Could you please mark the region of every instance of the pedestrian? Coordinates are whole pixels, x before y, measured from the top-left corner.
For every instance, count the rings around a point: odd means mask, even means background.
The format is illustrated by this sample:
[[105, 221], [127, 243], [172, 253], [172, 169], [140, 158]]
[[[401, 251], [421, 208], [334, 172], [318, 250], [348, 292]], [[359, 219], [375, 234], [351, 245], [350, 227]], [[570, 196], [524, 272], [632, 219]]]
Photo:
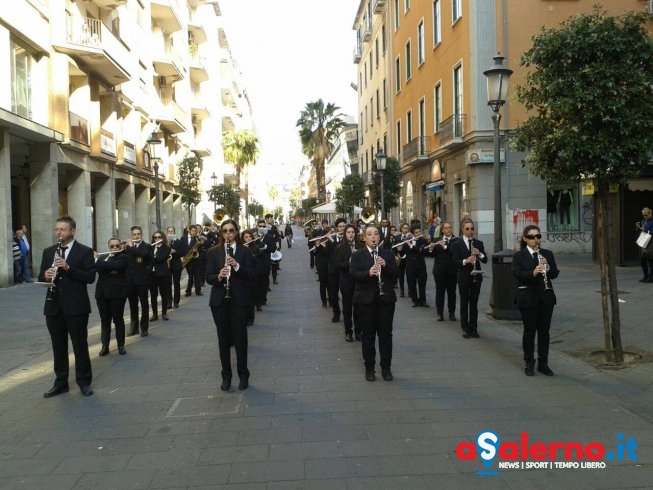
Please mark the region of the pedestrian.
[[524, 228], [520, 243], [520, 250], [513, 255], [512, 266], [512, 271], [518, 282], [517, 297], [517, 304], [520, 310], [524, 327], [522, 342], [526, 376], [533, 376], [535, 361], [534, 354], [535, 338], [537, 334], [538, 366], [537, 370], [547, 376], [553, 376], [553, 372], [548, 365], [548, 358], [550, 338], [550, 327], [553, 310], [556, 300], [551, 281], [559, 276], [559, 272], [552, 251], [540, 248], [541, 233], [539, 228], [534, 225], [529, 225]]
[[[125, 253], [130, 259], [130, 263], [127, 271], [127, 275], [129, 286], [128, 298], [130, 309], [130, 329], [126, 336], [132, 336], [140, 333], [143, 338], [149, 335], [149, 301], [148, 297], [149, 293], [150, 277], [150, 245], [142, 240], [142, 228], [136, 225], [131, 227], [131, 239], [126, 242]], [[139, 304], [140, 306], [140, 320], [139, 317]]]
[[27, 236], [27, 227], [23, 224], [21, 228], [22, 233], [21, 242], [21, 251], [23, 251], [24, 259], [22, 265], [23, 271], [23, 281], [27, 283], [32, 283], [31, 274], [31, 251], [29, 242]]
[[73, 346], [75, 362], [76, 381], [83, 396], [89, 396], [93, 394], [91, 387], [92, 371], [87, 340], [88, 332], [88, 320], [91, 309], [87, 286], [95, 281], [96, 270], [93, 250], [75, 240], [76, 221], [70, 216], [63, 216], [56, 219], [54, 233], [58, 243], [44, 249], [40, 266], [39, 281], [52, 283], [46, 294], [44, 312], [53, 350], [55, 380], [51, 389], [43, 394], [46, 399], [69, 391], [68, 377], [69, 371], [68, 336]]
[[95, 266], [98, 273], [95, 295], [96, 302], [101, 321], [101, 349], [98, 356], [106, 356], [110, 352], [109, 348], [111, 335], [111, 323], [115, 324], [115, 336], [120, 356], [126, 354], [125, 346], [125, 332], [124, 309], [128, 293], [128, 286], [127, 271], [130, 261], [124, 250], [121, 240], [117, 237], [111, 237], [108, 241], [108, 251], [101, 254], [95, 253], [94, 256], [96, 260]]
[[480, 263], [487, 263], [488, 258], [485, 253], [483, 242], [474, 237], [474, 223], [470, 220], [466, 220], [461, 223], [463, 236], [451, 246], [454, 260], [457, 267], [457, 280], [460, 297], [460, 307], [461, 325], [464, 338], [479, 338], [478, 329], [478, 299], [483, 278]]
[[455, 313], [456, 303], [457, 268], [453, 258], [452, 250], [453, 242], [458, 239], [453, 234], [453, 227], [451, 223], [446, 221], [441, 224], [442, 235], [429, 245], [430, 255], [434, 257], [433, 272], [436, 290], [436, 297], [435, 297], [437, 321], [443, 321], [444, 317], [445, 295], [446, 293], [449, 318], [450, 321], [456, 321]]
[[392, 351], [392, 340], [393, 320], [396, 302], [396, 296], [393, 286], [394, 280], [398, 274], [398, 269], [392, 251], [379, 248], [380, 238], [378, 228], [369, 225], [365, 230], [365, 246], [351, 255], [350, 274], [355, 282], [355, 288], [353, 300], [356, 310], [356, 320], [361, 323], [362, 337], [362, 352], [365, 369], [365, 380], [370, 381], [375, 381], [376, 343], [377, 336], [380, 358], [381, 373], [384, 380], [390, 381], [394, 378], [391, 371]]
[[[648, 256], [646, 247], [640, 250], [640, 261], [643, 272], [643, 278], [638, 282], [653, 283], [653, 257]], [[653, 234], [653, 213], [650, 208], [644, 207], [642, 210], [642, 220], [636, 223], [636, 229], [640, 232], [645, 232], [649, 234]], [[652, 247], [649, 243], [649, 249]]]
[[252, 302], [250, 293], [251, 283], [254, 279], [254, 266], [250, 250], [241, 242], [237, 223], [230, 218], [221, 223], [221, 230], [222, 241], [207, 252], [207, 283], [213, 286], [209, 303], [217, 332], [221, 365], [222, 384], [221, 390], [226, 391], [230, 390], [232, 377], [231, 356], [231, 346], [234, 345], [237, 359], [237, 371], [239, 378], [239, 390], [247, 389], [250, 372], [247, 366], [248, 339], [247, 334], [247, 311]]
[[149, 321], [158, 321], [158, 295], [161, 295], [162, 311], [162, 320], [167, 321], [168, 319], [167, 312], [170, 301], [172, 282], [172, 274], [168, 262], [170, 255], [170, 249], [166, 237], [162, 231], [155, 231], [152, 236], [149, 260], [151, 265], [150, 290], [150, 295], [152, 311], [152, 316]]
[[23, 231], [20, 229], [16, 229], [12, 241], [13, 267], [14, 277], [14, 284], [19, 284], [23, 282], [23, 256], [21, 250], [21, 239], [19, 235]]

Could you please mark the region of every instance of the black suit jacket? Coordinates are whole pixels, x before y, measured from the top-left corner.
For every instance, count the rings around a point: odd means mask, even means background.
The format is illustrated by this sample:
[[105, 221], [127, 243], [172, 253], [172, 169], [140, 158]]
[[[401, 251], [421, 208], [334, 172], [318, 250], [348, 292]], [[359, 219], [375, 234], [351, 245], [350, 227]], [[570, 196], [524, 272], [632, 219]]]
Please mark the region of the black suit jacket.
[[[353, 300], [353, 304], [369, 304], [373, 303], [378, 292], [378, 276], [370, 277], [369, 270], [374, 264], [374, 259], [366, 246], [352, 253], [350, 265], [350, 274], [355, 282], [355, 290]], [[385, 249], [379, 249], [379, 255], [385, 260], [386, 264], [382, 269], [381, 275], [383, 284], [382, 289], [385, 294], [385, 302], [396, 302], [396, 295], [394, 291], [394, 282], [399, 274], [399, 269], [396, 263], [393, 252]]]
[[[90, 301], [87, 289], [87, 284], [92, 284], [95, 280], [96, 271], [94, 255], [92, 249], [75, 241], [68, 252], [65, 260], [69, 267], [68, 271], [61, 270], [61, 275], [57, 282], [57, 293], [54, 301], [45, 301], [44, 315], [51, 316], [61, 313], [65, 315], [88, 315], [91, 311]], [[45, 282], [45, 271], [52, 266], [58, 245], [47, 247], [43, 252], [39, 275], [39, 281]]]
[[[538, 264], [529, 251], [527, 247], [525, 247], [513, 255], [512, 268], [513, 275], [517, 278], [518, 285], [517, 296], [517, 305], [522, 308], [536, 307], [540, 302], [551, 306], [556, 304], [556, 297], [553, 291], [545, 292], [544, 280], [542, 275], [533, 276], [533, 271]], [[552, 251], [540, 249], [540, 254], [546, 259], [550, 270], [546, 272], [552, 288], [551, 280], [558, 277], [559, 273]]]
[[456, 274], [457, 268], [453, 258], [453, 244], [459, 239], [452, 235], [445, 250], [444, 245], [444, 237], [442, 236], [435, 240], [436, 244], [440, 242], [443, 245], [437, 245], [433, 249], [430, 255], [434, 257], [433, 272], [434, 275], [451, 274]]
[[183, 256], [180, 252], [177, 247], [181, 244], [181, 240], [177, 238], [170, 240], [169, 245], [171, 249], [171, 253], [172, 257], [171, 262], [171, 270], [176, 271], [182, 271], [181, 259]]
[[126, 274], [129, 263], [129, 258], [126, 254], [121, 252], [111, 256], [108, 260], [102, 255], [95, 264], [98, 274], [98, 278], [96, 286], [95, 295], [95, 299], [107, 299], [126, 298], [128, 294], [128, 280]]
[[[248, 306], [253, 304], [252, 297], [250, 293], [255, 277], [255, 268], [253, 258], [249, 249], [242, 244], [238, 244], [235, 249], [234, 258], [239, 265], [238, 272], [232, 269], [229, 281], [231, 292], [231, 302], [240, 306]], [[220, 306], [224, 300], [226, 282], [219, 277], [220, 270], [224, 267], [226, 256], [224, 244], [213, 246], [207, 253], [207, 266], [206, 283], [213, 285], [210, 298], [209, 306], [214, 307]]]
[[170, 255], [170, 247], [161, 244], [155, 254], [156, 247], [151, 247], [150, 255], [149, 259], [152, 266], [152, 276], [157, 277], [164, 277], [172, 275], [170, 269], [168, 266], [167, 261]]
[[[462, 261], [470, 256], [471, 254], [467, 246], [467, 239], [461, 236], [454, 244], [450, 245], [454, 262], [458, 271], [458, 282], [467, 282], [471, 280], [471, 272], [475, 269], [473, 268], [479, 269], [479, 265], [469, 264], [463, 265]], [[473, 237], [473, 246], [478, 249], [481, 254], [477, 259], [482, 263], [487, 263], [488, 259], [484, 249], [483, 242]]]
[[130, 259], [130, 263], [127, 272], [127, 277], [130, 283], [137, 285], [147, 285], [150, 281], [149, 275], [150, 271], [150, 245], [143, 240], [139, 245], [134, 247], [125, 247], [125, 253]]

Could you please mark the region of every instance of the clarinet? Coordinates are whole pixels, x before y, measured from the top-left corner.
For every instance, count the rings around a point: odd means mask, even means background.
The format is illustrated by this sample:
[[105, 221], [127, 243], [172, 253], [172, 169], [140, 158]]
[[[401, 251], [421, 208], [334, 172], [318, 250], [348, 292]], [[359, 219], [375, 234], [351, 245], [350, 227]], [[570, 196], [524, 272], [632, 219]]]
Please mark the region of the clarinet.
[[[378, 287], [379, 297], [383, 298], [385, 294], [383, 290], [383, 282], [381, 274], [382, 274], [381, 270], [381, 266], [378, 266], [377, 278], [378, 280]], [[375, 266], [379, 255], [378, 246], [379, 245], [375, 244], [374, 245], [372, 252], [374, 260]]]
[[545, 291], [547, 292], [552, 290], [552, 287], [547, 275], [547, 271], [549, 270], [549, 266], [546, 260], [540, 252], [539, 245], [536, 249], [537, 256], [538, 258], [538, 262], [540, 265], [544, 265], [542, 275], [544, 286]]
[[231, 288], [229, 280], [230, 276], [231, 268], [232, 267], [227, 264], [226, 263], [226, 259], [230, 257], [232, 257], [232, 250], [233, 250], [230, 244], [231, 243], [227, 243], [226, 251], [225, 266], [229, 268], [229, 274], [226, 279], [225, 286], [225, 294], [224, 299], [226, 300], [230, 300], [231, 298]]

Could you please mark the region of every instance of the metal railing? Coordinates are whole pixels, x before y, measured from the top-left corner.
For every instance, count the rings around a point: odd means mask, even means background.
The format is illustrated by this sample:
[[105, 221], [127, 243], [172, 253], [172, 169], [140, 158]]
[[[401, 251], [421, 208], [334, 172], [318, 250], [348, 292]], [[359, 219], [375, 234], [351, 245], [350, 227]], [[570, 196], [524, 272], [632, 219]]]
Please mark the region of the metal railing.
[[464, 131], [465, 114], [455, 114], [440, 123], [439, 133], [440, 137], [440, 143], [441, 145], [450, 141], [456, 138], [462, 138]]
[[404, 161], [409, 161], [416, 157], [417, 159], [428, 157], [430, 150], [430, 136], [421, 136], [416, 138], [415, 138], [405, 145], [404, 145], [402, 153], [403, 153]]

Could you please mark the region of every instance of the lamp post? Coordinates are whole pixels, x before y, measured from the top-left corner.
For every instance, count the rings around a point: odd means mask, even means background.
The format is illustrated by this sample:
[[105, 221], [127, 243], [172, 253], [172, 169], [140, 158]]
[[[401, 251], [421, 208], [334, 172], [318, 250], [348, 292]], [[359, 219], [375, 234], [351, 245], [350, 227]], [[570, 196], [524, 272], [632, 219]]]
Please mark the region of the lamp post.
[[[212, 181], [212, 186], [214, 193], [215, 191], [215, 187], [217, 187], [217, 181], [218, 177], [216, 176], [215, 172], [213, 172], [210, 178]], [[214, 205], [214, 213], [217, 209], [217, 205], [215, 199], [215, 195], [213, 195], [214, 199], [213, 203]]]
[[149, 146], [150, 158], [153, 162], [155, 189], [155, 209], [156, 229], [161, 231], [161, 212], [160, 205], [159, 182], [159, 173], [158, 175], [159, 166], [158, 162], [160, 157], [158, 152], [161, 141], [154, 130], [147, 142]]
[[487, 81], [487, 86], [488, 104], [491, 108], [493, 112], [492, 118], [494, 127], [494, 233], [494, 253], [500, 252], [503, 248], [503, 215], [501, 205], [501, 186], [500, 153], [499, 128], [501, 119], [500, 110], [505, 103], [507, 96], [509, 77], [514, 72], [503, 65], [504, 57], [498, 55], [493, 58], [495, 64], [483, 73], [486, 77]]
[[376, 154], [377, 168], [380, 172], [380, 192], [381, 214], [381, 219], [383, 219], [385, 215], [384, 194], [384, 172], [386, 165], [387, 158], [382, 148], [380, 148]]

